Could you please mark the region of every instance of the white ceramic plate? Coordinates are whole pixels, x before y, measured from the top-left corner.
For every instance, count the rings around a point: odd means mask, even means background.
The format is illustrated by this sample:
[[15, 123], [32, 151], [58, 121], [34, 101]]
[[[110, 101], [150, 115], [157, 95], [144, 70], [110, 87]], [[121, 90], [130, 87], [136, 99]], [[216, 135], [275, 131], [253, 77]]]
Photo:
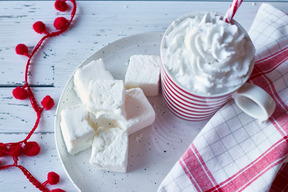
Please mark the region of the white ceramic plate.
[[[77, 155], [73, 156], [68, 154], [63, 140], [60, 125], [60, 111], [67, 106], [81, 103], [73, 89], [73, 74], [72, 74], [60, 98], [56, 112], [55, 125], [55, 132], [56, 146], [62, 163], [67, 174], [75, 186], [82, 192], [127, 192], [149, 192], [156, 191], [161, 182], [206, 122], [190, 122], [182, 120], [174, 116], [166, 107], [161, 95], [148, 98], [152, 105], [156, 113], [156, 119], [153, 125], [133, 134], [129, 136], [129, 144], [128, 173], [116, 173], [99, 170], [89, 164], [90, 154], [91, 150], [84, 151]], [[90, 57], [82, 64], [79, 67], [84, 65], [95, 59], [103, 58], [106, 68], [111, 72], [115, 79], [124, 79], [130, 55], [138, 54], [148, 54], [159, 55], [159, 50], [162, 33], [152, 32], [150, 33], [145, 33], [123, 38], [108, 45], [98, 51]]]

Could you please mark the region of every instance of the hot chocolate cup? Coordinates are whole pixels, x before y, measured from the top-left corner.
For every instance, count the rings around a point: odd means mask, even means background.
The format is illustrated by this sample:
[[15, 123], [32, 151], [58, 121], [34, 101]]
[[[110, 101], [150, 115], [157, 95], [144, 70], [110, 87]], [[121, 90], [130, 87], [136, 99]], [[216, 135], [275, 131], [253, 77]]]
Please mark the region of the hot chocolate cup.
[[[215, 88], [209, 90], [209, 87], [202, 90], [208, 90], [208, 92], [201, 92], [202, 86], [201, 81], [198, 82], [197, 78], [201, 80], [201, 72], [189, 74], [190, 70], [182, 70], [183, 75], [175, 73], [173, 70], [175, 66], [176, 70], [179, 64], [177, 59], [172, 59], [174, 53], [167, 53], [167, 50], [171, 50], [178, 49], [177, 45], [171, 41], [176, 38], [170, 38], [171, 34], [176, 35], [182, 35], [181, 38], [177, 39], [179, 46], [183, 46], [186, 42], [181, 42], [183, 35], [190, 33], [193, 28], [184, 30], [182, 24], [190, 19], [195, 19], [196, 15], [199, 18], [215, 16], [220, 19], [224, 17], [221, 14], [212, 12], [197, 12], [193, 13], [187, 14], [172, 22], [165, 32], [162, 39], [160, 47], [161, 69], [161, 81], [163, 97], [169, 109], [177, 116], [185, 120], [196, 121], [208, 119], [232, 98], [234, 99], [239, 108], [249, 115], [262, 121], [266, 120], [271, 116], [275, 109], [275, 103], [272, 97], [265, 91], [261, 88], [255, 85], [247, 83], [248, 80], [254, 68], [254, 61], [255, 49], [249, 36], [245, 29], [233, 19], [230, 25], [237, 26], [239, 33], [244, 34], [246, 43], [249, 46], [245, 46], [246, 52], [243, 56], [246, 62], [240, 62], [248, 68], [244, 75], [236, 78], [241, 80], [236, 85], [229, 87], [225, 85], [220, 85], [218, 79], [212, 87], [220, 87], [219, 89]], [[183, 54], [182, 53], [188, 50], [182, 51], [180, 47], [177, 52], [183, 55], [177, 56], [179, 58], [187, 61], [188, 60], [184, 57], [190, 54]], [[238, 71], [232, 73], [234, 74], [227, 73], [227, 80], [222, 81], [229, 84], [230, 79], [229, 75], [237, 75]], [[214, 73], [205, 72], [204, 76], [213, 79]], [[199, 90], [191, 88], [189, 82], [196, 85], [193, 86], [201, 89]], [[194, 79], [188, 79], [190, 74], [198, 77]], [[187, 76], [187, 84], [184, 80], [183, 76]], [[193, 65], [188, 62], [187, 66]], [[229, 62], [234, 66], [234, 63]], [[172, 48], [168, 46], [175, 46]]]

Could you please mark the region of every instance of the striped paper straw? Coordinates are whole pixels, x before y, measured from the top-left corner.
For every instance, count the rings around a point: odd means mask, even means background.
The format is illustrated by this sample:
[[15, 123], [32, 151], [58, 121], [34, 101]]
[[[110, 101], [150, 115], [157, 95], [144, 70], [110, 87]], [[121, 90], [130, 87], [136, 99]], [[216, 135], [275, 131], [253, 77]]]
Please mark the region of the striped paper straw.
[[230, 23], [234, 16], [237, 10], [240, 6], [243, 1], [244, 0], [233, 0], [233, 1], [226, 13], [224, 17], [225, 22]]

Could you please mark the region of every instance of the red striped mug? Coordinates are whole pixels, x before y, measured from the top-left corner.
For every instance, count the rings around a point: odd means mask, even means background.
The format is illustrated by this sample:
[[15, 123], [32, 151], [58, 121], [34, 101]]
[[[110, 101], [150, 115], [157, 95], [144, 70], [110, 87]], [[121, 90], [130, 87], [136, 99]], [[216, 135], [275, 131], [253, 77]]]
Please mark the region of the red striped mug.
[[[179, 63], [170, 61], [165, 57], [169, 57], [165, 54], [163, 52], [167, 51], [170, 45], [169, 38], [165, 39], [169, 34], [174, 33], [176, 36], [179, 33], [183, 33], [183, 29], [179, 30], [178, 25], [184, 20], [188, 18], [194, 18], [196, 15], [201, 17], [207, 12], [198, 12], [185, 15], [172, 22], [165, 32], [162, 39], [160, 47], [161, 69], [161, 79], [162, 93], [165, 101], [169, 109], [177, 116], [186, 120], [196, 121], [208, 119], [232, 97], [235, 101], [239, 108], [251, 116], [260, 120], [266, 120], [273, 114], [275, 107], [275, 103], [268, 93], [262, 89], [254, 85], [246, 83], [252, 72], [254, 65], [254, 59], [255, 49], [249, 36], [245, 30], [240, 24], [233, 20], [231, 24], [237, 26], [239, 30], [243, 32], [253, 47], [252, 51], [253, 57], [249, 65], [249, 69], [246, 76], [242, 78], [242, 83], [228, 90], [218, 92], [214, 94], [208, 93], [200, 93], [186, 86], [175, 77], [175, 75], [168, 66], [168, 62], [173, 65], [177, 65]], [[184, 39], [181, 43], [185, 44]], [[197, 86], [201, 85], [201, 81]], [[178, 30], [176, 32], [172, 30]], [[197, 83], [196, 81], [192, 83]]]

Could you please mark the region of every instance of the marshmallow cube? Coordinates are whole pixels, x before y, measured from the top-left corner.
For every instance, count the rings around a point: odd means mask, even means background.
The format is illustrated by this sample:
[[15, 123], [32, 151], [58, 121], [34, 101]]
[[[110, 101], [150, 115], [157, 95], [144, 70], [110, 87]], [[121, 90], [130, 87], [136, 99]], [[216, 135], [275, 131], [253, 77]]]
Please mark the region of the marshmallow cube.
[[128, 67], [125, 77], [125, 83], [126, 89], [134, 88], [138, 87], [141, 88], [146, 96], [155, 96], [159, 94], [160, 84], [160, 58], [159, 56], [149, 55], [134, 55], [130, 57], [130, 61]]
[[128, 133], [123, 130], [117, 127], [105, 129], [104, 127], [99, 127], [95, 136], [93, 140], [91, 157], [90, 158], [89, 163], [95, 166], [99, 169], [102, 169], [107, 171], [118, 172], [122, 172], [122, 173], [126, 172], [128, 161]]
[[89, 122], [89, 117], [88, 113], [84, 104], [77, 104], [79, 105], [72, 106], [62, 110], [61, 113], [61, 122], [60, 124], [63, 137], [68, 153], [74, 155], [80, 152], [81, 151], [88, 149], [92, 144], [92, 140], [95, 134], [95, 133], [94, 129], [90, 126]]
[[140, 130], [150, 125], [154, 122], [155, 118], [155, 113], [153, 108], [146, 97], [145, 96], [141, 88], [133, 88], [126, 91], [126, 105], [125, 103], [126, 114], [127, 120], [118, 120], [117, 122], [120, 127], [128, 132], [128, 134], [131, 134]]
[[86, 104], [88, 102], [89, 82], [92, 80], [101, 79], [101, 80], [105, 79], [112, 80], [114, 79], [111, 73], [105, 69], [105, 66], [102, 59], [100, 57], [100, 59], [92, 61], [86, 65], [85, 65], [77, 70], [74, 75], [74, 80], [75, 90], [79, 98], [81, 99], [82, 103]]
[[92, 113], [98, 118], [102, 116], [108, 117], [112, 119], [126, 119], [125, 104], [125, 88], [123, 80], [91, 80], [89, 84], [89, 97], [87, 105], [87, 110]]

